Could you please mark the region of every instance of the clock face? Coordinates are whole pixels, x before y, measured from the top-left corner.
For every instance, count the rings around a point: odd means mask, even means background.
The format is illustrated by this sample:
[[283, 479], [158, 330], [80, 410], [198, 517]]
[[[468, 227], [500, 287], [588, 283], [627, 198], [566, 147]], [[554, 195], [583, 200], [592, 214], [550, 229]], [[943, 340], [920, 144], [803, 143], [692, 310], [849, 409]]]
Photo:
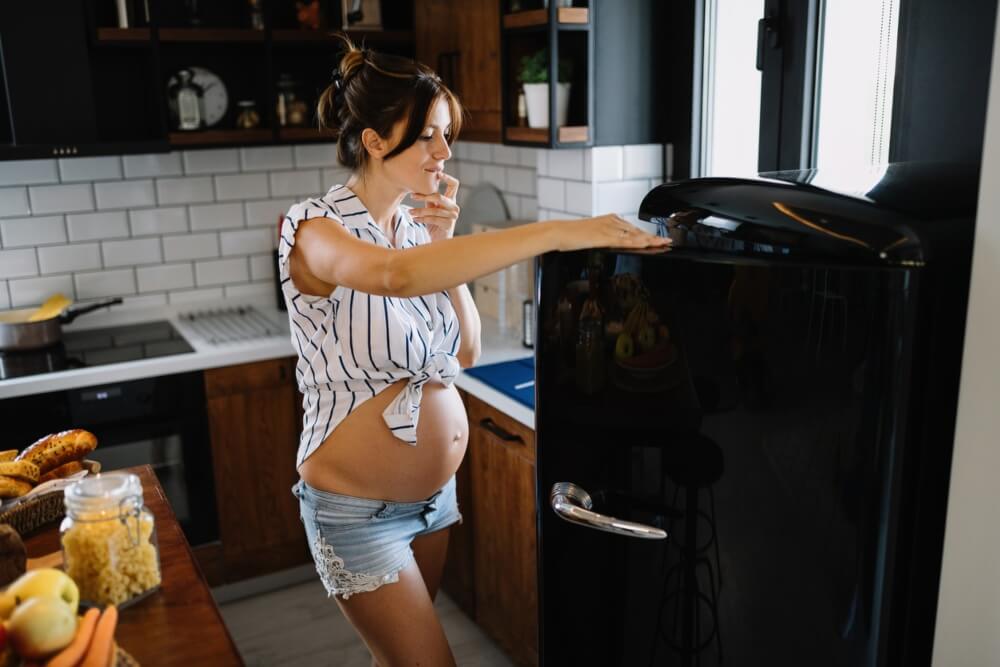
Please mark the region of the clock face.
[[[229, 105], [227, 89], [220, 78], [214, 73], [202, 67], [194, 66], [188, 68], [193, 74], [193, 83], [201, 87], [203, 91], [201, 99], [201, 111], [205, 126], [210, 127], [218, 123], [225, 115]], [[168, 82], [168, 88], [173, 86], [180, 81], [175, 73]]]

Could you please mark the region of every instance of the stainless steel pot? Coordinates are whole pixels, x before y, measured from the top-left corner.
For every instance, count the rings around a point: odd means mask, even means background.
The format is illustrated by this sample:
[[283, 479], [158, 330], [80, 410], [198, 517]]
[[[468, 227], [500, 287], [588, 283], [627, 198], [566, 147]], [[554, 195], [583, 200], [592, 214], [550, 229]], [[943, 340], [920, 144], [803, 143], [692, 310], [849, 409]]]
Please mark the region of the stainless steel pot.
[[31, 350], [42, 348], [58, 343], [62, 340], [62, 326], [71, 322], [79, 316], [104, 307], [122, 303], [122, 298], [112, 298], [85, 305], [68, 307], [58, 316], [34, 322], [28, 322], [27, 318], [37, 309], [33, 308], [0, 312], [0, 352]]

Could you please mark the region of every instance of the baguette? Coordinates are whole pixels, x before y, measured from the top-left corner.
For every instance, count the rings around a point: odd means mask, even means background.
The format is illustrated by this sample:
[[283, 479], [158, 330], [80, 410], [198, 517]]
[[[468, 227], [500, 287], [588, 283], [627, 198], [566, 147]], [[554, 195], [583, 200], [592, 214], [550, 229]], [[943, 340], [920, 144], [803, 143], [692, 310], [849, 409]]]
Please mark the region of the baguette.
[[18, 450], [14, 449], [4, 450], [0, 451], [0, 462], [13, 461], [18, 454]]
[[28, 460], [38, 466], [41, 476], [60, 466], [73, 460], [79, 460], [96, 448], [98, 439], [91, 433], [81, 429], [73, 429], [45, 436], [26, 448], [14, 460]]
[[14, 498], [24, 495], [30, 491], [33, 487], [32, 483], [4, 475], [0, 475], [0, 498]]
[[4, 475], [20, 479], [29, 482], [33, 484], [38, 483], [40, 472], [38, 466], [30, 461], [24, 460], [20, 461], [6, 461], [0, 462], [0, 475]]
[[80, 461], [74, 460], [53, 469], [41, 476], [37, 482], [41, 483], [55, 479], [64, 478], [84, 469]]

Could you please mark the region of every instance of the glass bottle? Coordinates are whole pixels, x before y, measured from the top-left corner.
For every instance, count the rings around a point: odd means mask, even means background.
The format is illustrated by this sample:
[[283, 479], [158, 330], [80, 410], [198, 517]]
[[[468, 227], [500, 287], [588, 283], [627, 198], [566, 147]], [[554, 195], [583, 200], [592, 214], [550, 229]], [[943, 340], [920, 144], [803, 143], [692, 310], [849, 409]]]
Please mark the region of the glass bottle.
[[258, 127], [260, 123], [260, 116], [256, 109], [256, 102], [252, 100], [243, 100], [236, 102], [239, 109], [236, 119], [236, 126], [241, 129], [252, 129]]
[[177, 74], [179, 82], [175, 91], [178, 113], [178, 127], [182, 130], [195, 130], [201, 128], [202, 122], [200, 105], [201, 89], [193, 81], [193, 73], [187, 69], [182, 69]]
[[86, 477], [65, 489], [66, 516], [59, 527], [65, 571], [78, 584], [81, 601], [100, 606], [112, 604], [122, 607], [144, 597], [160, 587], [161, 574], [154, 518], [151, 512], [143, 503], [143, 492], [139, 476], [128, 473], [109, 473]]

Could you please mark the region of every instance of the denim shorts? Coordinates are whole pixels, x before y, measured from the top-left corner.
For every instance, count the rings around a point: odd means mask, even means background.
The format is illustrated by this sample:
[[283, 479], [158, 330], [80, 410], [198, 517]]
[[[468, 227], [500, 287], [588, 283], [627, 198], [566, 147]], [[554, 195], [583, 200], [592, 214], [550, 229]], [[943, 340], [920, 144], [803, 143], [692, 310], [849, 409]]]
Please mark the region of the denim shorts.
[[396, 502], [338, 494], [316, 489], [299, 480], [292, 488], [292, 492], [300, 501], [300, 515], [317, 570], [329, 596], [338, 595], [345, 599], [356, 593], [375, 590], [383, 584], [397, 582], [399, 571], [408, 565], [413, 556], [410, 544], [415, 537], [440, 530], [462, 520], [457, 501], [454, 475], [446, 484], [426, 500], [411, 502]]

